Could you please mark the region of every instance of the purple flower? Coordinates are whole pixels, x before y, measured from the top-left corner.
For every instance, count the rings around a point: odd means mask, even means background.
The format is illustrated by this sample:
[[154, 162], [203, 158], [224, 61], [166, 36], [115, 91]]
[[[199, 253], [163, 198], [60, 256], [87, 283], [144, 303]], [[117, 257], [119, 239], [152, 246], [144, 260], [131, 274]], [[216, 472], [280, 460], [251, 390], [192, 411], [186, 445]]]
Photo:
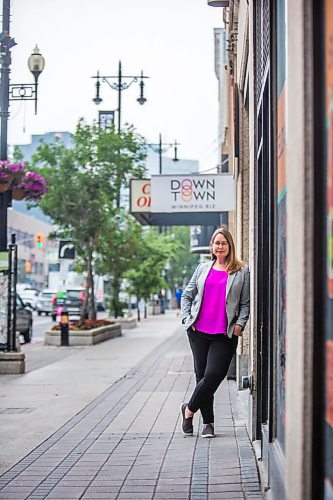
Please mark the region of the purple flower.
[[44, 177], [39, 174], [32, 172], [27, 172], [18, 187], [24, 190], [26, 195], [26, 198], [38, 201], [42, 198], [46, 191], [46, 182]]
[[7, 172], [3, 170], [2, 172], [0, 169], [0, 182], [8, 182], [10, 178], [8, 173]]
[[13, 186], [17, 186], [22, 179], [26, 170], [26, 167], [24, 163], [11, 163], [7, 160], [2, 160], [4, 161], [0, 161], [0, 179], [4, 182], [12, 182]]
[[9, 171], [13, 173], [21, 173], [25, 172], [26, 168], [26, 166], [25, 165], [20, 163], [21, 164], [10, 164], [8, 167]]

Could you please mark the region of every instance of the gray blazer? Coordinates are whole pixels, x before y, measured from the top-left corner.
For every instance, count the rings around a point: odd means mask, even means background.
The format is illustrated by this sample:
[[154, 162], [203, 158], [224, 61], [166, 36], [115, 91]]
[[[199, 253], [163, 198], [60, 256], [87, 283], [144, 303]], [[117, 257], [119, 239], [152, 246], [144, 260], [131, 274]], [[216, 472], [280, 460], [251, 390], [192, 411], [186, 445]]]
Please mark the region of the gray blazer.
[[[248, 319], [250, 310], [250, 275], [248, 266], [244, 266], [241, 270], [228, 276], [226, 294], [226, 308], [228, 324], [227, 333], [230, 338], [232, 337], [235, 324], [241, 325], [243, 330]], [[186, 330], [194, 324], [198, 316], [202, 302], [205, 282], [210, 270], [215, 261], [209, 261], [198, 265], [190, 281], [184, 291], [181, 298], [181, 319]]]

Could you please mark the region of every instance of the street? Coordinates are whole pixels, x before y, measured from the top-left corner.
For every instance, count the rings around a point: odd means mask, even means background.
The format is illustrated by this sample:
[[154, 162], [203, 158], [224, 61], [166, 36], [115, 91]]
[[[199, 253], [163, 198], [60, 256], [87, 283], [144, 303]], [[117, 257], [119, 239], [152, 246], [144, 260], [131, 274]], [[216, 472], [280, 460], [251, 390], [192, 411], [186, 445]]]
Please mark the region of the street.
[[[33, 315], [33, 332], [32, 343], [34, 344], [39, 342], [43, 342], [44, 338], [44, 332], [48, 330], [50, 328], [55, 324], [52, 320], [51, 316], [44, 316], [46, 315], [39, 316], [34, 310]], [[22, 348], [25, 347], [25, 348], [29, 345], [26, 345], [22, 344]]]

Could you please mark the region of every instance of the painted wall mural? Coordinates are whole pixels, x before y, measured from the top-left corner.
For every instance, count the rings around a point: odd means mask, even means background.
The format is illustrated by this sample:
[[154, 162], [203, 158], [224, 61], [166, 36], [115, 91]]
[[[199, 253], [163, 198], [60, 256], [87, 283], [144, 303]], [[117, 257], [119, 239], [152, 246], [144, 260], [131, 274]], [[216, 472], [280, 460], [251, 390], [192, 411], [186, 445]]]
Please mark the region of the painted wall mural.
[[277, 171], [278, 182], [277, 197], [277, 253], [278, 257], [277, 266], [277, 354], [276, 364], [277, 368], [276, 387], [277, 394], [276, 419], [277, 427], [276, 425], [277, 438], [283, 450], [284, 448], [285, 436], [285, 376], [286, 354], [286, 275], [287, 269], [286, 246], [287, 216], [286, 153], [286, 44], [286, 33], [285, 0], [279, 0], [277, 7], [277, 90], [278, 99], [277, 108], [277, 131], [278, 135], [277, 142]]

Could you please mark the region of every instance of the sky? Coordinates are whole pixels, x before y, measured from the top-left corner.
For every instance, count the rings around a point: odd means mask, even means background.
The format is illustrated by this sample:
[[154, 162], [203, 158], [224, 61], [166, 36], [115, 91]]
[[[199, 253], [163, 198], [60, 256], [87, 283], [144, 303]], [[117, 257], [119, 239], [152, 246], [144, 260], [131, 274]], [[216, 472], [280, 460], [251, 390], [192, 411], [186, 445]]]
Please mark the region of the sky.
[[41, 134], [52, 131], [66, 131], [73, 132], [78, 121], [82, 117], [89, 123], [96, 119], [98, 110], [112, 110], [117, 108], [117, 91], [111, 89], [104, 83], [101, 87], [102, 104], [98, 107], [91, 101], [95, 95], [95, 80], [91, 78], [99, 70], [101, 75], [117, 75], [119, 59], [122, 61], [123, 75], [140, 75], [142, 69], [149, 79], [145, 81], [146, 105], [140, 106], [136, 100], [139, 96], [139, 88], [137, 82], [122, 92], [122, 123], [129, 122], [150, 143], [157, 143], [161, 132], [163, 142], [170, 143], [176, 139], [180, 144], [177, 155], [181, 158], [199, 160], [201, 170], [213, 169], [218, 163], [218, 84], [214, 69], [214, 27], [222, 27], [222, 9], [209, 7], [206, 0], [11, 0], [11, 35], [18, 44], [12, 50], [11, 83], [29, 83], [34, 80], [27, 66], [27, 60], [36, 43], [45, 58], [45, 68], [39, 79], [38, 115], [34, 116], [34, 102], [11, 102], [8, 126], [8, 144], [28, 144], [32, 134]]

